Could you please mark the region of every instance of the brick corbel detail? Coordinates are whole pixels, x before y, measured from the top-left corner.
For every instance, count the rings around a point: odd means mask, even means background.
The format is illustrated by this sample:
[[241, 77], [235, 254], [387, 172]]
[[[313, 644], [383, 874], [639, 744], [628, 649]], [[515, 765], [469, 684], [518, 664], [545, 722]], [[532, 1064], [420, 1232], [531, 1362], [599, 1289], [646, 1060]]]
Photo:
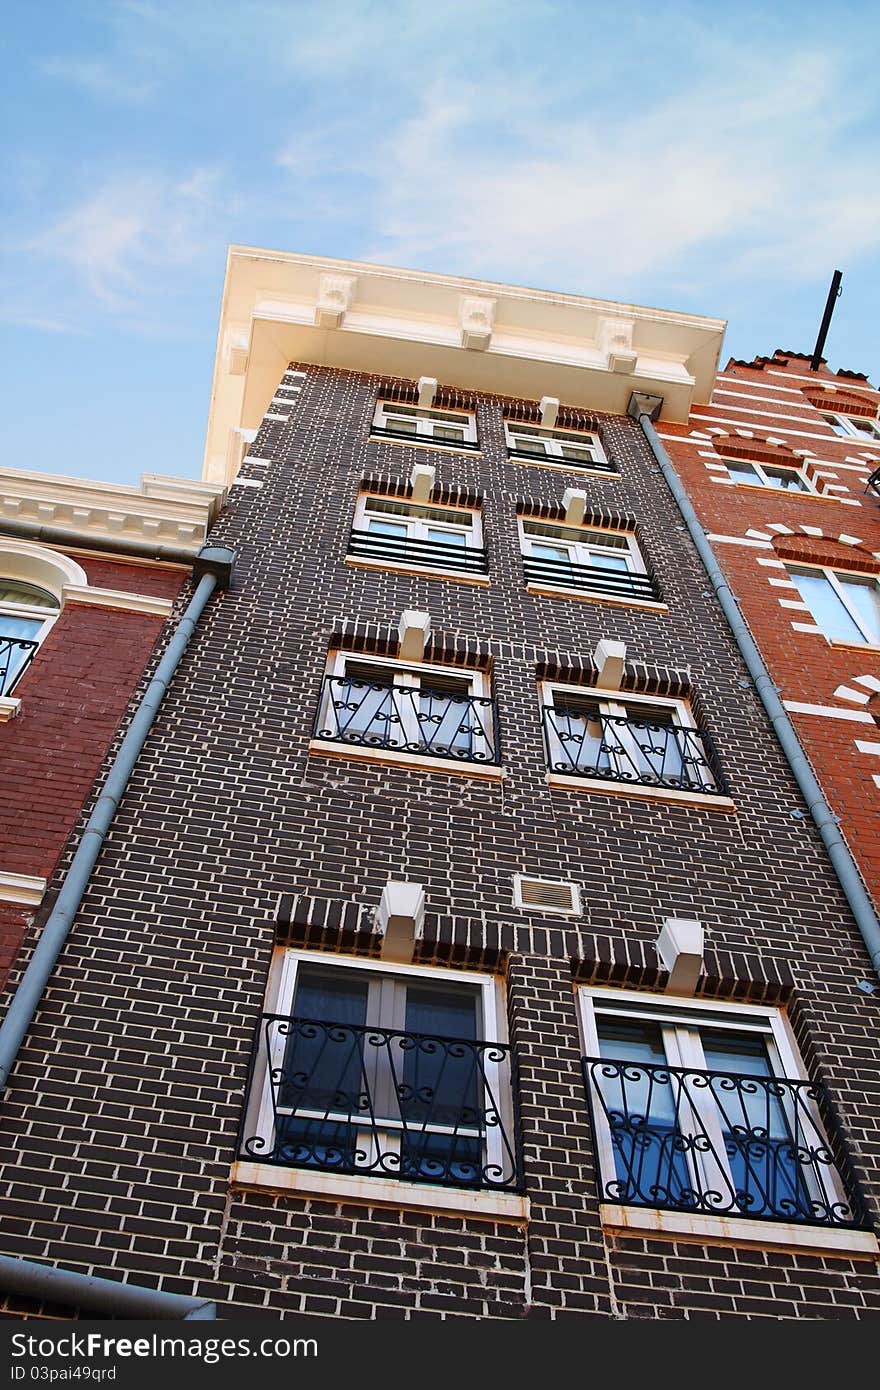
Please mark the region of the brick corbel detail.
[[[719, 951], [708, 948], [704, 956], [705, 969], [697, 986], [696, 997], [764, 1004], [774, 1006], [784, 1004], [793, 993], [795, 982], [787, 961], [767, 954]], [[612, 984], [628, 988], [660, 992], [665, 990], [670, 975], [659, 966], [655, 942], [632, 937], [614, 938], [595, 935], [581, 937], [582, 954], [571, 961], [573, 978], [577, 984]]]
[[872, 553], [861, 547], [848, 545], [829, 537], [794, 536], [776, 536], [773, 541], [773, 548], [778, 557], [785, 561], [824, 566], [832, 568], [839, 567], [867, 573], [880, 574], [880, 562]]

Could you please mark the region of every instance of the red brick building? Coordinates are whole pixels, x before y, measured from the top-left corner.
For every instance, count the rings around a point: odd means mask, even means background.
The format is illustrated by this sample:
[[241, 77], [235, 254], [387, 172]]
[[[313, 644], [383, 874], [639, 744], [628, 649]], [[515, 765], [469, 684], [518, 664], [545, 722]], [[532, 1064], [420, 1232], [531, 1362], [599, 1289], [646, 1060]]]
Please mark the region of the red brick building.
[[662, 423], [660, 430], [815, 770], [876, 905], [880, 902], [880, 735], [877, 728], [880, 703], [880, 497], [869, 479], [880, 466], [880, 392], [857, 372], [831, 372], [823, 361], [815, 373], [804, 355], [779, 351], [751, 362], [731, 361], [719, 376], [709, 404], [694, 406], [688, 427]]
[[44, 904], [47, 886], [89, 797], [100, 769], [191, 566], [223, 495], [215, 488], [156, 477], [145, 478], [140, 488], [108, 485], [0, 469], [0, 983], [5, 980], [36, 908]]

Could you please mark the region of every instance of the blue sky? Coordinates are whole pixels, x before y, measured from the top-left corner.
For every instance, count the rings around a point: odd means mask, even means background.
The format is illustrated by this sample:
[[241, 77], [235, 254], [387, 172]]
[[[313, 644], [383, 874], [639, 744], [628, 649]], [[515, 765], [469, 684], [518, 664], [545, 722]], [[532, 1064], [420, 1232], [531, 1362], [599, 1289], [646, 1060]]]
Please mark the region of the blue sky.
[[833, 269], [845, 276], [826, 352], [831, 364], [880, 376], [880, 84], [877, 79], [880, 8], [871, 3], [597, 4], [587, 0], [180, 0], [51, 0], [5, 10], [2, 277], [0, 301], [8, 462], [23, 468], [135, 483], [144, 471], [199, 476], [226, 247], [243, 243], [520, 283], [728, 318], [727, 352], [749, 358], [777, 347], [811, 351]]

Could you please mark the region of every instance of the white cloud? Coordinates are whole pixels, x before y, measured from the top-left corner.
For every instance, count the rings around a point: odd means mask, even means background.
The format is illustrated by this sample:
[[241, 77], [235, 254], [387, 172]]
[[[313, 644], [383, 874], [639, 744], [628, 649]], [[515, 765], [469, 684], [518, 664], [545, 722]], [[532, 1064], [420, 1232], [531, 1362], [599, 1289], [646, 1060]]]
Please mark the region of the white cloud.
[[138, 105], [151, 98], [156, 89], [156, 82], [144, 76], [135, 76], [116, 64], [93, 57], [78, 57], [58, 55], [41, 60], [38, 64], [38, 70], [45, 76], [61, 80], [84, 91], [90, 95], [112, 103]]

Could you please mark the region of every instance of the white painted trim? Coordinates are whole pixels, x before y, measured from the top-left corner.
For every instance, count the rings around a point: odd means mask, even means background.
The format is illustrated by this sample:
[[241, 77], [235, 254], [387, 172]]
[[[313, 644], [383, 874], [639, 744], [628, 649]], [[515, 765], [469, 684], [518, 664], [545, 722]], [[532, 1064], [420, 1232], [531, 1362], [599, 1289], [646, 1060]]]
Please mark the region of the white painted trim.
[[673, 1235], [680, 1240], [787, 1250], [794, 1249], [813, 1251], [821, 1255], [836, 1254], [846, 1258], [875, 1258], [880, 1251], [877, 1240], [872, 1232], [802, 1226], [802, 1225], [704, 1215], [603, 1203], [599, 1207], [602, 1228], [619, 1232], [646, 1231], [662, 1235]]
[[371, 749], [359, 746], [312, 739], [308, 746], [309, 755], [317, 755], [409, 767], [415, 770], [426, 770], [441, 775], [466, 776], [498, 781], [504, 780], [506, 774], [504, 768], [494, 764], [469, 763], [421, 756], [387, 749]]
[[0, 901], [15, 903], [31, 906], [35, 906], [39, 904], [45, 892], [47, 884], [47, 878], [0, 871]]
[[[741, 431], [742, 425], [740, 421], [713, 414], [698, 414], [697, 411], [709, 411], [710, 407], [695, 407], [693, 409], [693, 418], [704, 422], [730, 426]], [[791, 438], [802, 438], [815, 439], [827, 444], [832, 442], [837, 437], [823, 434], [818, 434], [808, 431], [790, 429], [786, 427], [779, 427], [779, 433]], [[774, 419], [779, 418], [774, 415]]]
[[762, 549], [772, 549], [772, 542], [768, 541], [763, 541], [746, 537], [738, 537], [721, 534], [712, 533], [708, 533], [706, 539], [713, 543], [729, 544]]
[[669, 613], [668, 605], [659, 602], [591, 593], [548, 584], [537, 584], [529, 582], [526, 586], [526, 591], [532, 595], [551, 597], [566, 597], [580, 601], [619, 607], [636, 608], [662, 613]]
[[737, 811], [736, 803], [728, 797], [628, 784], [548, 772], [546, 778], [548, 786], [569, 790], [582, 790], [610, 795], [630, 796], [664, 802], [680, 802], [700, 808], [730, 812]]
[[880, 742], [874, 741], [856, 739], [855, 743], [858, 750], [863, 753], [876, 756], [880, 755]]
[[346, 555], [343, 562], [350, 567], [384, 571], [394, 571], [420, 577], [452, 580], [487, 587], [491, 586], [491, 578], [487, 575], [462, 573], [458, 571], [427, 567], [423, 568], [411, 563], [388, 561]]
[[261, 489], [264, 485], [262, 480], [251, 479], [237, 476], [229, 486], [243, 487], [255, 489]]
[[870, 714], [862, 710], [854, 710], [824, 705], [784, 700], [783, 705], [786, 710], [791, 713], [838, 719], [857, 722], [873, 724], [874, 720]]
[[529, 1220], [529, 1199], [516, 1193], [480, 1192], [370, 1177], [319, 1172], [306, 1169], [286, 1169], [278, 1166], [248, 1162], [237, 1162], [232, 1165], [230, 1180], [233, 1187], [252, 1187], [284, 1193], [294, 1192], [333, 1201], [357, 1202], [368, 1205], [423, 1209], [519, 1224]]
[[0, 696], [0, 723], [7, 723], [16, 717], [20, 712], [22, 703], [20, 699], [12, 696]]
[[146, 614], [164, 619], [169, 618], [173, 611], [173, 600], [159, 597], [82, 585], [66, 584], [63, 590], [62, 600], [64, 605], [71, 604], [81, 604]]

